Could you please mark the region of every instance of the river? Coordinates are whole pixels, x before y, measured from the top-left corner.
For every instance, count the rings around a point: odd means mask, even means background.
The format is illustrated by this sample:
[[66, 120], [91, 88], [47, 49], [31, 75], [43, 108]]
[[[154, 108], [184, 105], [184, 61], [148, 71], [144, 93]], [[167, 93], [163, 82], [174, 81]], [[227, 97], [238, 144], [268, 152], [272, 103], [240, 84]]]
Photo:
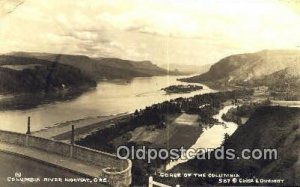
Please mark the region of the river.
[[203, 149], [213, 149], [217, 148], [221, 146], [224, 140], [225, 134], [231, 135], [234, 133], [238, 126], [236, 123], [232, 122], [227, 122], [222, 119], [222, 115], [227, 113], [231, 108], [235, 107], [237, 107], [233, 105], [229, 105], [220, 110], [218, 114], [214, 115], [213, 118], [218, 120], [220, 122], [210, 127], [203, 128], [203, 132], [196, 141], [195, 144], [190, 147], [187, 151], [187, 154], [189, 151], [189, 157], [185, 156], [181, 156], [181, 158], [175, 161], [171, 161], [166, 167], [167, 171], [175, 167], [176, 165], [184, 163], [191, 159], [193, 159], [196, 155], [197, 154], [191, 151]]
[[86, 92], [75, 99], [59, 102], [55, 102], [48, 104], [41, 105], [32, 109], [20, 110], [5, 110], [0, 112], [1, 129], [18, 132], [26, 132], [27, 126], [27, 117], [31, 115], [31, 130], [34, 131], [40, 130], [63, 122], [91, 117], [113, 115], [121, 113], [133, 112], [136, 109], [141, 109], [153, 104], [180, 97], [190, 97], [197, 94], [209, 93], [214, 91], [203, 85], [205, 89], [185, 94], [176, 94], [168, 95], [160, 89], [168, 86], [178, 84], [189, 84], [187, 83], [180, 82], [176, 80], [183, 77], [175, 76], [156, 76], [154, 77], [146, 77], [136, 78], [130, 81], [121, 80], [100, 82], [97, 85], [96, 89]]

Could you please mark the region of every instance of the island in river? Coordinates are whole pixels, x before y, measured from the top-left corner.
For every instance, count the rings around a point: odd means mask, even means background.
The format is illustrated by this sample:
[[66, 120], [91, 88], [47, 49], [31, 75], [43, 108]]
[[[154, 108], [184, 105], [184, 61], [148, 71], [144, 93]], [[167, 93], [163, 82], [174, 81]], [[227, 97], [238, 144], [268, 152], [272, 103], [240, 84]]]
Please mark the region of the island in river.
[[172, 85], [165, 88], [160, 89], [164, 91], [168, 94], [181, 93], [187, 93], [195, 91], [202, 89], [203, 89], [203, 86], [196, 85], [192, 85], [188, 84], [189, 85]]

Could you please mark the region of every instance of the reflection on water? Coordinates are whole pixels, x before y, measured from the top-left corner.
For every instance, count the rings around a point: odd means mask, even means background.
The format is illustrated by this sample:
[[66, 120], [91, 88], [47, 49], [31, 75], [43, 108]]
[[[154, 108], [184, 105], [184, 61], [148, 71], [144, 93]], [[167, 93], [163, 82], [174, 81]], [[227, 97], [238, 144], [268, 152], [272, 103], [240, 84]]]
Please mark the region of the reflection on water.
[[[218, 120], [221, 124], [217, 124], [207, 128], [203, 129], [203, 132], [197, 140], [195, 144], [191, 146], [189, 150], [187, 150], [187, 152], [190, 150], [205, 149], [210, 149], [208, 148], [214, 149], [220, 147], [223, 142], [225, 134], [226, 132], [229, 136], [233, 134], [237, 128], [237, 124], [232, 122], [227, 122], [222, 119], [222, 115], [227, 113], [229, 109], [236, 106], [230, 105], [230, 106], [226, 106], [222, 109], [221, 109], [217, 115], [213, 116], [214, 118]], [[186, 155], [191, 156], [186, 159], [185, 157], [181, 157], [181, 158], [175, 161], [170, 162], [166, 167], [166, 170], [169, 170], [176, 166], [176, 165], [187, 162], [188, 160], [193, 159], [196, 155], [197, 154], [192, 155], [193, 151]]]
[[132, 112], [136, 109], [140, 109], [153, 104], [180, 97], [189, 97], [198, 94], [213, 92], [214, 91], [205, 86], [203, 90], [196, 91], [191, 93], [167, 95], [160, 89], [175, 84], [188, 84], [177, 81], [178, 76], [159, 76], [155, 77], [150, 77], [136, 78], [129, 82], [127, 81], [99, 82], [96, 89], [85, 93], [73, 100], [56, 102], [49, 104], [41, 105], [36, 108], [23, 110], [7, 111], [0, 111], [1, 129], [20, 132], [26, 132], [26, 124], [27, 116], [31, 116], [32, 124], [32, 130], [35, 131], [59, 123], [72, 120], [80, 119], [92, 116], [100, 116], [128, 112]]

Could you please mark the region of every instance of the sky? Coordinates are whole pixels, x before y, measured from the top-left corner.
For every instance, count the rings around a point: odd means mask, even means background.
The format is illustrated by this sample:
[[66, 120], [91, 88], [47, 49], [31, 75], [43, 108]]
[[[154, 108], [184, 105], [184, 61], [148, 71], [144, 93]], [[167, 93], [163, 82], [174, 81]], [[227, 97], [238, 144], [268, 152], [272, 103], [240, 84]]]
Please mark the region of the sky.
[[265, 49], [300, 49], [300, 0], [24, 0], [0, 0], [0, 53], [20, 51], [81, 54], [96, 57], [114, 57], [135, 60], [149, 60], [156, 64], [163, 66], [170, 63], [200, 65], [216, 62], [226, 56], [233, 54], [259, 51]]

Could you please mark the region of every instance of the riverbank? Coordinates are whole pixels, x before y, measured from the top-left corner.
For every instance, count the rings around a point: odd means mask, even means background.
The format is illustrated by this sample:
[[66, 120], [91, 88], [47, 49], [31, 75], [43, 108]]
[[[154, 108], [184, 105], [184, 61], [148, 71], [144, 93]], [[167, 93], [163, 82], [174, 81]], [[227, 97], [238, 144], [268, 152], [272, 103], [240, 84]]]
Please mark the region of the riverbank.
[[132, 115], [128, 113], [122, 113], [120, 114], [105, 116], [91, 117], [72, 121], [68, 121], [63, 123], [60, 123], [48, 128], [47, 128], [31, 133], [36, 136], [41, 137], [58, 140], [62, 141], [69, 142], [71, 137], [71, 133], [72, 125], [74, 125], [75, 129], [75, 140], [81, 139], [95, 131], [110, 127], [121, 120], [128, 118]]

